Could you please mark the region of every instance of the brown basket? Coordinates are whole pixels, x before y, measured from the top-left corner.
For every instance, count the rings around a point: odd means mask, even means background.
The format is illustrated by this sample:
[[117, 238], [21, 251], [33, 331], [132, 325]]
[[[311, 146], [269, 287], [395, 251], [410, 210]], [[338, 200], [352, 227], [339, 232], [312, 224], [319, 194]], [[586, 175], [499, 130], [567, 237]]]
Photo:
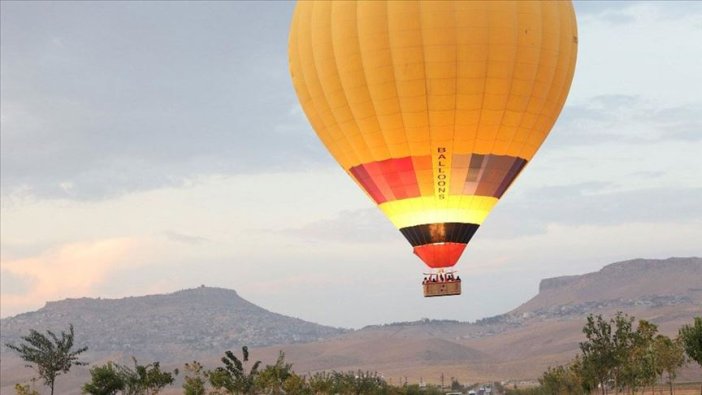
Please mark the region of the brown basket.
[[461, 295], [461, 281], [432, 282], [430, 281], [423, 284], [424, 296], [427, 297]]

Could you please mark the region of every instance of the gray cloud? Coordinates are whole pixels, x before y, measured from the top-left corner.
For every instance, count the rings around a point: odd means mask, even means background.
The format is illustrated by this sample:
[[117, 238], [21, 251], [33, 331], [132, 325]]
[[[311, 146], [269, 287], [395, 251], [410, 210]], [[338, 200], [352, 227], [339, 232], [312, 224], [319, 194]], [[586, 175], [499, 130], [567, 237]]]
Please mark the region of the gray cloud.
[[623, 24], [634, 22], [636, 18], [633, 10], [642, 6], [655, 8], [656, 14], [660, 19], [676, 19], [685, 17], [691, 14], [691, 12], [699, 12], [702, 8], [699, 2], [679, 1], [614, 1], [604, 0], [600, 1], [586, 0], [573, 1], [577, 17], [594, 17], [601, 21], [603, 21], [613, 24]]
[[280, 171], [332, 163], [301, 112], [289, 110], [298, 106], [287, 72], [287, 36], [292, 3], [131, 3], [2, 3], [2, 185], [4, 194], [23, 187], [38, 196], [80, 199], [97, 199], [131, 191], [178, 184], [199, 174]]
[[615, 185], [607, 183], [584, 183], [572, 185], [546, 187], [527, 190], [514, 197], [506, 196], [506, 201], [498, 204], [481, 228], [479, 235], [488, 238], [508, 238], [525, 235], [545, 233], [548, 224], [579, 225], [612, 225], [635, 222], [682, 222], [702, 219], [702, 188], [657, 188], [621, 191], [612, 190]]
[[637, 96], [621, 95], [603, 95], [592, 98], [584, 104], [568, 106], [561, 115], [553, 133], [548, 137], [551, 144], [567, 146], [604, 144], [614, 142], [636, 144], [676, 140], [681, 141], [702, 141], [702, 121], [698, 115], [702, 112], [702, 108], [694, 104], [672, 107], [659, 107]]
[[168, 239], [175, 242], [193, 245], [202, 244], [202, 243], [210, 241], [209, 239], [203, 237], [186, 234], [174, 231], [164, 231], [163, 235]]
[[[287, 54], [287, 35], [293, 4], [285, 2], [139, 3], [2, 2], [2, 42], [1, 145], [1, 187], [4, 195], [20, 190], [43, 198], [100, 199], [140, 190], [181, 185], [202, 175], [295, 170], [334, 163], [313, 133], [299, 107], [288, 77]], [[670, 139], [697, 141], [702, 137], [699, 107], [656, 108], [635, 96], [602, 96], [585, 105], [567, 107], [549, 141], [553, 144], [596, 144], [605, 141], [643, 142]], [[628, 13], [630, 8], [646, 3], [576, 2], [577, 13], [585, 15]], [[623, 127], [631, 119], [647, 125], [651, 132], [643, 136]], [[685, 6], [659, 7], [664, 15], [684, 15]]]
[[376, 207], [357, 210], [346, 210], [341, 212], [334, 218], [319, 220], [301, 227], [284, 229], [280, 233], [307, 240], [327, 241], [349, 243], [369, 243], [390, 241], [396, 239], [399, 233]]

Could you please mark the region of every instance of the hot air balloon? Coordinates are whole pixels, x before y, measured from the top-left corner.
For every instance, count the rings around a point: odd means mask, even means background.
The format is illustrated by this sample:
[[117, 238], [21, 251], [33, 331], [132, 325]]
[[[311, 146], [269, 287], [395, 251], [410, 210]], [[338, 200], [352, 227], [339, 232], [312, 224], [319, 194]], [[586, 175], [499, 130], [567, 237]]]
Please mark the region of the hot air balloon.
[[302, 107], [319, 138], [342, 167], [408, 240], [415, 254], [433, 271], [424, 288], [425, 296], [460, 294], [460, 281], [447, 285], [445, 280], [485, 218], [531, 160], [553, 126], [563, 106], [572, 81], [577, 53], [577, 29], [572, 3], [563, 1], [300, 1], [294, 10], [289, 39], [289, 63], [293, 84]]

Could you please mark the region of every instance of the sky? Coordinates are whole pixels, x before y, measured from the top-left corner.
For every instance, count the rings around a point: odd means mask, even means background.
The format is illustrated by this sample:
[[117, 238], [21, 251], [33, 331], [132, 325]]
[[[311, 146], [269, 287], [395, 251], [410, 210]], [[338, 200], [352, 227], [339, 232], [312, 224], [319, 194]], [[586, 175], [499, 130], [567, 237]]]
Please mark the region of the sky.
[[334, 161], [316, 137], [298, 103], [288, 73], [287, 38], [293, 2], [17, 2], [0, 2], [0, 137], [1, 161], [0, 316], [6, 317], [40, 308], [48, 301], [79, 297], [115, 298], [168, 292], [205, 285], [235, 289], [242, 297], [269, 310], [323, 324], [351, 328], [425, 318], [470, 321], [507, 312], [536, 294], [540, 279], [595, 271], [607, 264], [628, 259], [702, 256], [702, 2], [575, 2], [579, 33], [579, 55], [570, 95], [560, 117], [540, 151], [483, 224], [457, 266], [464, 281], [461, 297], [423, 299], [420, 284], [424, 267], [407, 242]]

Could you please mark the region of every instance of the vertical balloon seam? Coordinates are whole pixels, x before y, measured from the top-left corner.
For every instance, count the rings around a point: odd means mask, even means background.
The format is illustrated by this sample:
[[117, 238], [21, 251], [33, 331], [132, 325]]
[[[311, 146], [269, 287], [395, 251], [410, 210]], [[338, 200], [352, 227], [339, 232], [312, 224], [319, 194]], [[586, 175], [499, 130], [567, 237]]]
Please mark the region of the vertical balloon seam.
[[[454, 143], [454, 147], [452, 147], [452, 155], [456, 154], [456, 148], [455, 146], [457, 131], [458, 95], [459, 89], [459, 47], [460, 43], [457, 38], [454, 47], [454, 66], [456, 78], [454, 88], [453, 124], [453, 133], [452, 140]], [[458, 29], [459, 29], [458, 14], [455, 2], [452, 2], [454, 25], [454, 36], [458, 38], [459, 34]], [[461, 193], [460, 192], [458, 200], [458, 207], [465, 210], [464, 201], [465, 194]], [[449, 193], [453, 185], [449, 185], [447, 189]], [[451, 166], [450, 173], [453, 173], [453, 160]], [[454, 181], [452, 176], [451, 182], [453, 183]]]
[[[516, 125], [517, 135], [520, 130], [524, 130], [523, 122], [529, 108], [529, 104], [534, 94], [534, 90], [536, 85], [536, 80], [539, 73], [539, 70], [542, 66], [541, 57], [543, 50], [543, 9], [544, 3], [538, 1], [536, 9], [538, 9], [538, 23], [534, 24], [539, 28], [538, 34], [539, 34], [537, 46], [538, 51], [538, 55], [536, 59], [536, 66], [533, 74], [531, 77], [531, 81], [528, 98], [525, 104], [524, 109], [521, 113], [519, 120]], [[514, 136], [508, 147], [508, 152], [511, 152], [520, 157], [530, 162], [531, 158], [524, 155], [521, 155], [522, 147], [524, 143], [523, 141], [518, 151], [516, 148], [515, 138]]]
[[[485, 158], [488, 163], [490, 163], [494, 157], [496, 142], [499, 137], [499, 133], [504, 117], [506, 111], [506, 107], [509, 100], [509, 96], [511, 89], [513, 85], [513, 81], [514, 71], [516, 66], [517, 56], [518, 49], [516, 44], [513, 40], [512, 45], [514, 51], [513, 56], [512, 68], [510, 70], [510, 86], [504, 100], [501, 111], [500, 121], [495, 124], [495, 129], [494, 136], [492, 139], [492, 144], [485, 154]], [[516, 11], [513, 4], [512, 9]], [[487, 171], [487, 163], [485, 168]], [[501, 197], [497, 197], [498, 200]], [[514, 40], [514, 36], [512, 39]], [[516, 14], [515, 17], [516, 20]]]
[[569, 41], [568, 36], [564, 30], [568, 27], [561, 23], [563, 11], [559, 4], [556, 4], [559, 17], [557, 18], [559, 22], [559, 38], [558, 43], [559, 54], [564, 53], [568, 56], [557, 56], [558, 61], [556, 69], [556, 75], [554, 75], [551, 87], [548, 94], [547, 107], [542, 110], [542, 113], [552, 112], [556, 116], [548, 117], [541, 115], [545, 120], [546, 123], [543, 128], [543, 138], [540, 145], [544, 142], [549, 132], [556, 120], [562, 108], [558, 104], [554, 97], [558, 98], [566, 82], [567, 76], [567, 69], [571, 52], [570, 47], [566, 45]]
[[[569, 38], [573, 40], [573, 45], [569, 46], [568, 66], [566, 70], [566, 81], [562, 88], [558, 98], [558, 103], [561, 103], [558, 113], [559, 115], [565, 105], [565, 102], [571, 86], [576, 65], [578, 47], [577, 40], [577, 24], [575, 18], [574, 10], [568, 7], [567, 11], [572, 24], [570, 24], [573, 30], [568, 32]], [[554, 121], [554, 125], [558, 118], [558, 117]], [[569, 80], [568, 76], [571, 76]]]
[[[290, 65], [295, 68], [300, 75], [301, 83], [295, 84], [295, 90], [305, 90], [308, 102], [314, 101], [313, 96], [310, 91], [308, 85], [308, 80], [305, 74], [305, 68], [299, 59], [305, 58], [301, 53], [303, 50], [300, 44], [300, 30], [294, 29], [290, 39], [295, 41], [295, 47], [298, 57], [291, 56]], [[316, 130], [314, 120], [322, 124], [324, 130], [327, 130], [328, 127], [323, 117], [318, 111], [316, 106], [311, 105], [307, 105], [303, 102], [301, 106], [304, 112], [307, 113], [312, 125], [313, 131], [319, 136], [323, 143], [330, 151], [334, 147], [324, 134]], [[298, 26], [304, 10], [298, 5], [295, 9], [293, 16], [293, 26]], [[308, 114], [311, 112], [315, 113], [312, 117]]]
[[[484, 73], [483, 80], [482, 97], [480, 106], [480, 110], [478, 113], [478, 118], [476, 124], [476, 131], [474, 135], [473, 144], [470, 153], [476, 153], [477, 144], [482, 127], [481, 127], [487, 92], [487, 82], [490, 59], [490, 51], [486, 50], [485, 54]], [[487, 11], [485, 13], [487, 42], [488, 47], [492, 34], [491, 35], [492, 26], [491, 19], [489, 15], [489, 6]]]
[[[424, 82], [424, 98], [425, 103], [424, 105], [426, 117], [426, 128], [428, 129], [429, 145], [429, 154], [433, 156], [433, 151], [431, 121], [429, 114], [428, 91], [428, 80], [426, 64], [423, 23], [422, 20], [422, 2], [416, 2], [417, 13], [420, 45], [421, 51], [420, 50]], [[427, 207], [427, 200], [423, 199], [419, 201], [422, 208], [422, 213], [431, 210], [431, 207]], [[432, 180], [432, 195], [435, 193], [434, 184]], [[432, 175], [434, 170], [433, 159], [432, 161]]]
[[[478, 117], [473, 135], [473, 142], [469, 152], [472, 155], [476, 153], [477, 141], [480, 135], [482, 119], [487, 93], [487, 82], [490, 59], [490, 51], [486, 50], [484, 57], [484, 74], [482, 79], [483, 83], [482, 92], [482, 98], [478, 113]], [[486, 24], [485, 28], [487, 37], [488, 44], [492, 36], [491, 32], [492, 28], [491, 18], [487, 10], [485, 17]], [[471, 209], [474, 209], [475, 201], [475, 194], [470, 194], [470, 205]]]
[[[378, 128], [377, 132], [380, 136], [379, 141], [382, 141], [388, 156], [387, 158], [373, 150], [371, 150], [371, 156], [374, 162], [376, 162], [390, 158], [390, 149], [384, 135], [378, 116], [375, 96], [370, 85], [366, 66], [366, 62], [364, 62], [363, 46], [361, 42], [361, 32], [359, 24], [360, 17], [359, 14], [359, 9], [361, 6], [361, 2], [356, 2], [356, 16], [355, 21], [358, 49], [358, 53], [362, 67], [361, 70], [361, 74], [364, 78], [367, 95], [372, 109], [373, 117]], [[381, 178], [387, 183], [384, 173]], [[361, 131], [361, 133], [365, 135], [364, 131]]]
[[[386, 200], [395, 200], [402, 199], [405, 194], [406, 187], [403, 183], [399, 188], [398, 185], [392, 186], [390, 176], [397, 175], [397, 166], [399, 162], [393, 160], [392, 151], [385, 132], [385, 125], [380, 119], [377, 100], [377, 95], [383, 93], [379, 89], [377, 82], [369, 78], [368, 68], [370, 66], [364, 53], [367, 46], [367, 38], [361, 38], [362, 34], [361, 13], [360, 8], [370, 3], [367, 3], [356, 3], [357, 11], [355, 20], [358, 39], [358, 51], [362, 66], [362, 74], [366, 82], [366, 88], [368, 97], [372, 110], [374, 121], [377, 127], [376, 135], [379, 136], [375, 138], [385, 146], [385, 153], [373, 153], [373, 164], [379, 165], [382, 170], [379, 174], [380, 181], [387, 185], [386, 190], [393, 194]], [[371, 3], [371, 6], [377, 6], [377, 3]]]
[[[390, 2], [385, 2], [385, 7], [386, 27], [388, 35], [388, 49], [392, 70], [393, 77], [394, 81], [393, 86], [395, 90], [399, 112], [399, 118], [401, 122], [401, 126], [403, 130], [406, 128], [405, 115], [403, 107], [403, 102], [400, 97], [399, 91], [397, 86], [399, 82], [397, 70], [396, 58], [394, 52], [393, 37], [394, 35], [390, 27]], [[409, 145], [406, 134], [403, 138], [404, 145], [407, 147], [406, 153], [411, 158], [412, 154], [409, 148]], [[413, 166], [414, 178], [419, 178]], [[413, 201], [410, 205], [417, 206]]]
[[[340, 112], [347, 111], [351, 114], [351, 121], [354, 129], [361, 135], [361, 129], [353, 113], [353, 109], [350, 103], [344, 84], [344, 80], [338, 67], [336, 47], [335, 46], [334, 27], [332, 23], [332, 16], [334, 12], [335, 2], [313, 2], [312, 7], [320, 8], [322, 3], [328, 8], [328, 12], [318, 17], [328, 21], [329, 32], [329, 49], [332, 55], [331, 59], [332, 65], [327, 65], [326, 71], [329, 73], [333, 72], [337, 78], [334, 79], [338, 84], [343, 95], [344, 102], [342, 106], [334, 108], [329, 100], [329, 93], [324, 89], [322, 90], [328, 103], [335, 122], [345, 140], [348, 142], [349, 150], [353, 152], [355, 159], [350, 163], [362, 163], [363, 152], [371, 153], [367, 143], [363, 138], [359, 141], [346, 133], [348, 126], [340, 122], [342, 115]], [[317, 51], [313, 46], [312, 54], [315, 59], [315, 66], [318, 72], [317, 58], [315, 55]], [[349, 169], [347, 164], [341, 164], [345, 172], [349, 173]], [[362, 188], [367, 194], [369, 193]], [[318, 44], [318, 48], [322, 47]]]
[[[508, 89], [499, 123], [497, 127], [497, 130], [495, 138], [490, 149], [490, 153], [497, 154], [496, 149], [501, 130], [504, 126], [503, 124], [505, 115], [508, 110], [507, 106], [508, 106], [514, 85], [514, 77], [517, 63], [519, 59], [520, 50], [519, 45], [519, 39], [518, 37], [519, 33], [518, 29], [519, 25], [519, 15], [517, 11], [516, 4], [513, 8], [515, 24], [515, 37], [513, 37], [513, 60], [510, 75], [511, 82]], [[512, 138], [516, 133], [512, 131]]]
[[[555, 122], [560, 112], [556, 102], [548, 99], [555, 93], [560, 93], [567, 77], [563, 64], [570, 61], [562, 56], [556, 56], [557, 62], [550, 82], [549, 89], [546, 95], [547, 98], [544, 103], [539, 114], [537, 123], [538, 133], [543, 134], [542, 138], [540, 138], [541, 142], [534, 147], [533, 155], [536, 153], [545, 140], [551, 128]], [[561, 22], [560, 14], [563, 12], [557, 7], [558, 15], [558, 29], [556, 30], [558, 33], [558, 54], [560, 55], [563, 50], [563, 30], [565, 27]], [[553, 113], [552, 117], [543, 114]], [[568, 51], [567, 59], [571, 53]]]
[[[533, 139], [532, 136], [535, 133], [543, 133], [538, 129], [541, 129], [539, 122], [546, 110], [548, 102], [548, 96], [551, 92], [553, 88], [553, 83], [558, 71], [558, 64], [560, 61], [560, 57], [556, 56], [556, 63], [552, 69], [550, 75], [544, 100], [542, 102], [535, 121], [526, 138], [526, 143], [520, 156], [525, 157], [524, 149], [528, 149], [529, 154], [527, 155], [530, 159], [534, 156], [541, 144], [537, 144], [535, 147], [530, 147], [530, 144]], [[556, 22], [552, 22], [558, 25], [554, 30], [556, 37], [554, 41], [557, 45], [558, 53], [560, 53], [560, 34], [561, 27], [560, 18], [553, 18], [552, 16], [551, 20], [556, 19]], [[554, 4], [550, 3], [547, 5], [551, 6]], [[545, 25], [550, 26], [550, 23]]]
[[[329, 7], [328, 15], [321, 15], [328, 21], [329, 31], [329, 44], [333, 59], [334, 65], [328, 71], [334, 71], [336, 74], [336, 81], [341, 89], [344, 104], [334, 111], [330, 103], [329, 106], [336, 125], [340, 130], [342, 138], [346, 141], [348, 147], [348, 151], [353, 158], [346, 163], [340, 163], [344, 171], [359, 185], [366, 195], [373, 199], [370, 194], [349, 172], [349, 165], [353, 163], [362, 163], [363, 150], [370, 152], [365, 140], [358, 141], [347, 133], [349, 127], [355, 128], [360, 133], [360, 128], [357, 122], [344, 85], [344, 80], [341, 75], [336, 57], [339, 54], [336, 52], [334, 32], [332, 22], [332, 15], [334, 12], [335, 3], [331, 2], [325, 4]], [[340, 111], [346, 111], [351, 115], [349, 123], [353, 123], [353, 126], [340, 123], [341, 116]], [[319, 8], [319, 3], [313, 2], [311, 6]], [[313, 58], [316, 51], [313, 46], [312, 51]], [[324, 89], [325, 99], [328, 93]]]
[[[308, 58], [307, 64], [300, 63], [302, 73], [303, 73], [305, 85], [310, 92], [308, 106], [316, 110], [321, 107], [321, 111], [319, 115], [319, 120], [323, 125], [323, 129], [319, 131], [315, 130], [316, 134], [324, 141], [329, 141], [330, 154], [336, 159], [338, 158], [336, 153], [339, 149], [339, 141], [334, 141], [334, 137], [331, 130], [338, 126], [329, 107], [329, 103], [324, 94], [316, 67], [314, 57], [314, 45], [312, 27], [313, 9], [314, 3], [307, 7], [303, 7], [297, 6], [300, 10], [300, 19], [299, 23], [306, 25], [308, 29], [303, 29], [302, 34], [299, 34], [298, 41], [299, 55], [301, 59]], [[317, 93], [313, 95], [314, 85], [320, 85]], [[342, 139], [346, 139], [345, 135], [339, 131], [339, 135]], [[310, 64], [316, 69], [313, 70], [308, 69]], [[325, 110], [329, 113], [326, 116], [322, 114]], [[303, 35], [306, 31], [307, 35]], [[305, 17], [310, 20], [305, 20]]]
[[[372, 107], [372, 115], [377, 125], [377, 114], [370, 89], [362, 53], [360, 32], [358, 24], [359, 15], [358, 15], [360, 3], [354, 2], [352, 7], [353, 9], [353, 23], [348, 24], [355, 29], [354, 34], [350, 36], [355, 38], [355, 48], [357, 51], [360, 68], [360, 73], [356, 77], [362, 77], [362, 85], [366, 88], [363, 90], [365, 97]], [[353, 107], [349, 104], [349, 108], [354, 116], [354, 121], [358, 130], [359, 136], [364, 143], [368, 148], [368, 156], [364, 159], [359, 158], [357, 165], [361, 165], [374, 162], [380, 160], [376, 151], [369, 142], [370, 137], [365, 129], [361, 127], [357, 120], [358, 115], [357, 111], [354, 111]], [[387, 184], [384, 176], [378, 178], [376, 182]], [[349, 74], [346, 78], [340, 78], [344, 86], [348, 81]], [[350, 100], [346, 94], [347, 90], [345, 85], [344, 90], [348, 104]], [[334, 41], [335, 49], [340, 44]], [[389, 188], [382, 188], [387, 191]], [[341, 72], [339, 69], [339, 74], [341, 77]]]
[[[515, 154], [509, 149], [512, 145], [519, 132], [521, 122], [527, 109], [528, 103], [527, 103], [521, 112], [519, 124], [515, 125], [510, 141], [505, 143], [506, 148], [505, 153], [518, 159], [525, 160], [524, 164], [516, 173], [516, 175], [509, 180], [509, 175], [507, 175], [503, 181], [503, 185], [506, 181], [506, 186], [503, 188], [501, 184], [499, 188], [503, 190], [499, 197], [503, 196], [506, 191], [515, 181], [528, 162], [529, 158], [524, 158], [524, 156]], [[516, 30], [515, 50], [516, 50], [512, 71], [513, 76], [516, 69], [516, 65], [519, 59], [519, 54], [520, 50], [519, 45], [519, 38], [520, 31]], [[538, 65], [532, 77], [530, 97], [533, 95], [533, 91], [535, 84], [535, 79], [537, 74]], [[515, 8], [515, 16], [517, 29], [519, 29], [519, 22], [520, 16], [517, 8]], [[510, 90], [508, 94], [508, 104], [512, 93], [512, 89], [514, 85], [514, 80], [510, 86]], [[540, 53], [542, 47], [539, 39], [538, 48]], [[495, 148], [496, 141], [494, 141], [492, 151], [495, 151], [494, 146]], [[518, 161], [514, 161], [513, 166], [518, 163]], [[540, 12], [538, 17], [542, 17], [542, 13]], [[504, 118], [504, 111], [503, 113], [503, 120]], [[540, 27], [541, 23], [538, 24]], [[540, 39], [542, 39], [541, 34]]]
[[[397, 94], [394, 65], [392, 59], [390, 44], [390, 36], [387, 13], [387, 3], [378, 6], [384, 13], [383, 23], [385, 44], [387, 48], [383, 53], [385, 58], [389, 63], [385, 63], [385, 68], [391, 67], [384, 74], [392, 76], [392, 85], [395, 95], [392, 99], [394, 108], [399, 112], [395, 114], [401, 117], [399, 99], [399, 95]], [[379, 125], [379, 131], [387, 148], [389, 158], [400, 158], [405, 156], [400, 156], [395, 147], [397, 143], [393, 141], [391, 143], [391, 126], [386, 119], [382, 121], [379, 113], [377, 117]], [[400, 185], [403, 192], [403, 196], [407, 196], [407, 189], [406, 185], [403, 181]], [[377, 109], [378, 103], [375, 102], [375, 93], [373, 96], [374, 104]], [[395, 174], [399, 177], [399, 172]]]
[[524, 138], [517, 150], [515, 144], [515, 151], [519, 157], [526, 158], [529, 162], [534, 155], [525, 154], [525, 147], [529, 142], [529, 138], [535, 127], [535, 121], [530, 121], [530, 117], [525, 116], [528, 114], [538, 118], [538, 114], [531, 111], [532, 108], [537, 105], [538, 100], [535, 96], [535, 92], [541, 81], [540, 79], [546, 72], [548, 52], [544, 47], [548, 36], [548, 32], [544, 27], [548, 22], [546, 9], [552, 5], [548, 3], [539, 2], [539, 12], [541, 32], [540, 36], [538, 65], [534, 80], [525, 111], [523, 113], [519, 124], [519, 128], [524, 131]]
[[[572, 32], [566, 30], [568, 26], [565, 26], [561, 26], [560, 33], [560, 42], [559, 49], [562, 51], [567, 51], [565, 56], [559, 56], [559, 65], [558, 70], [560, 71], [559, 75], [558, 88], [554, 93], [555, 98], [550, 103], [553, 112], [557, 115], [559, 115], [563, 108], [565, 101], [559, 102], [564, 90], [569, 90], [570, 84], [568, 80], [568, 76], [570, 73], [573, 50], [572, 39]], [[558, 118], [557, 116], [551, 118], [545, 129], [545, 134], [542, 145]], [[564, 14], [564, 8], [559, 5], [559, 21], [561, 20], [560, 16]]]

